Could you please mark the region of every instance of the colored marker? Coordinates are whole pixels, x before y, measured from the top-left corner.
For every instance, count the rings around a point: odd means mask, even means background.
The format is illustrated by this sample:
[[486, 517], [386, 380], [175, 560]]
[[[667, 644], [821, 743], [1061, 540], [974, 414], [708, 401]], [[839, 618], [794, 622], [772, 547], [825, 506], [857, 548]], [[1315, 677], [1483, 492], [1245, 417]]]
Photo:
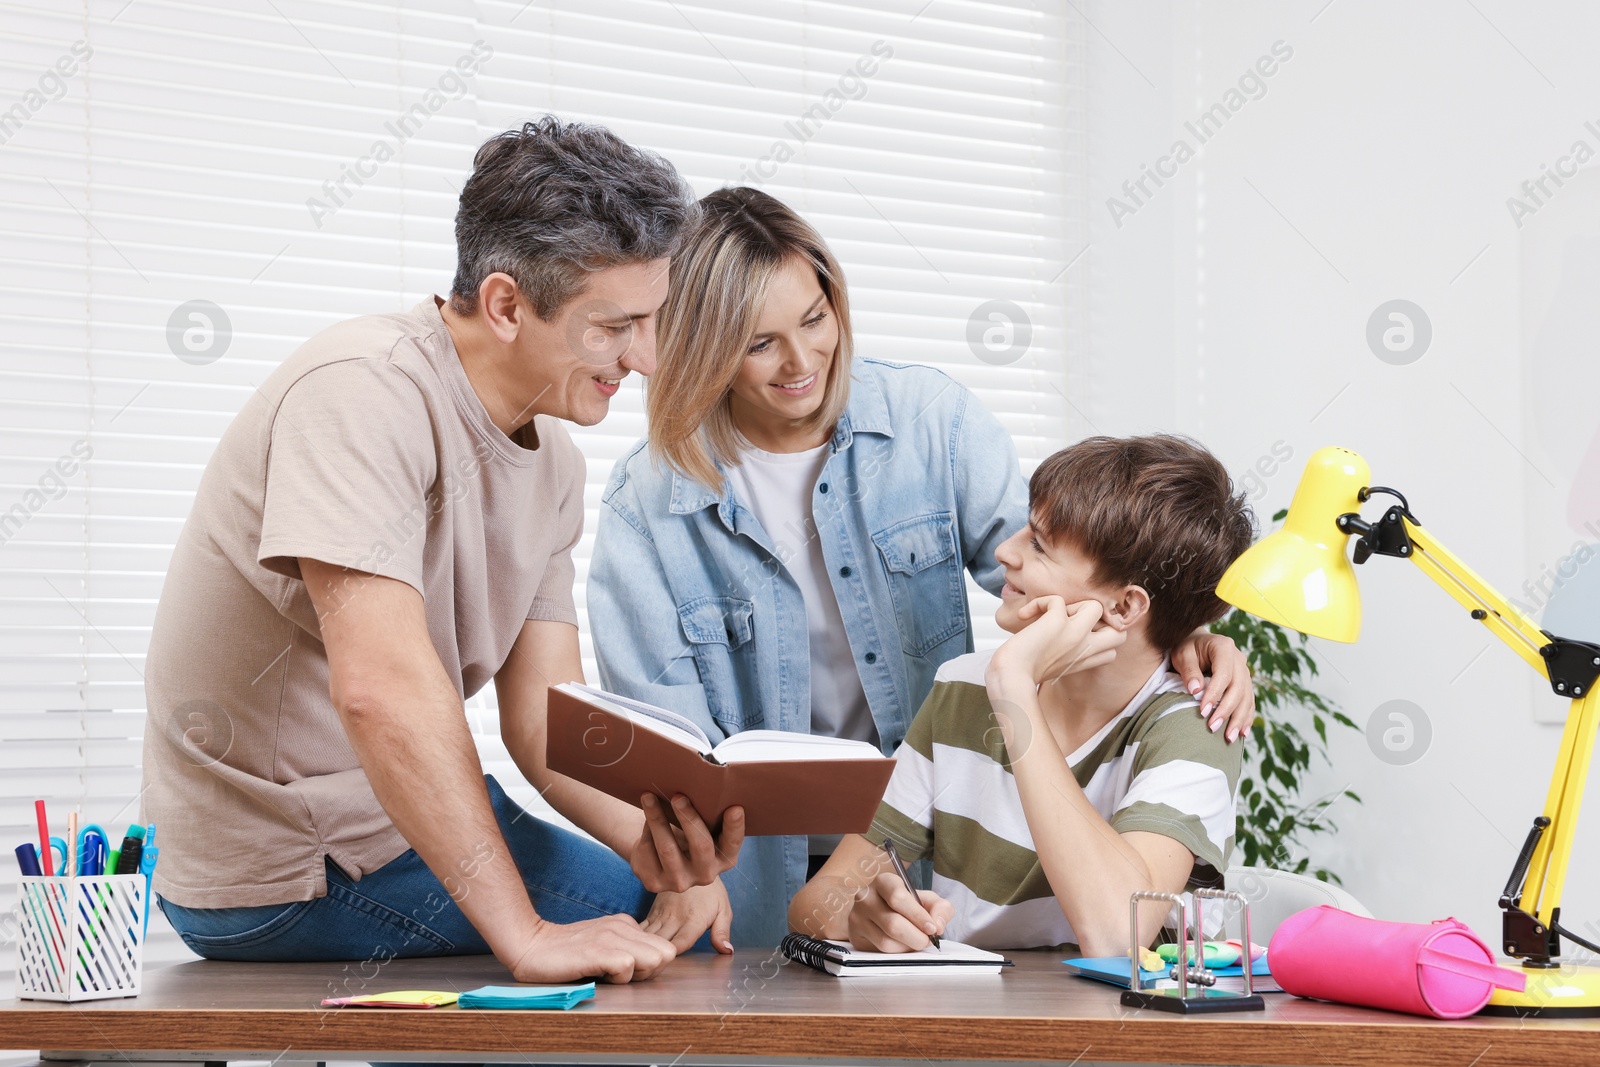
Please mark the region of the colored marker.
[[138, 824], [131, 824], [120, 847], [115, 874], [132, 874], [139, 873], [144, 838], [146, 831], [144, 827]]
[[24, 843], [14, 849], [22, 876], [27, 877], [39, 877], [41, 873], [36, 847], [31, 843]]

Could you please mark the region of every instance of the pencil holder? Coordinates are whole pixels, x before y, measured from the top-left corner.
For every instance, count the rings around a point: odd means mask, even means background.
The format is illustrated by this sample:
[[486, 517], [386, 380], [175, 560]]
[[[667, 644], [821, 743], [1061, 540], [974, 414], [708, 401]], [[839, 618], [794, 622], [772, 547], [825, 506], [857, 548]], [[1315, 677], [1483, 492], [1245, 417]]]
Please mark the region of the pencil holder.
[[17, 998], [75, 1002], [104, 998], [133, 996], [139, 994], [145, 938], [147, 880], [143, 874], [20, 878], [17, 908], [18, 927]]

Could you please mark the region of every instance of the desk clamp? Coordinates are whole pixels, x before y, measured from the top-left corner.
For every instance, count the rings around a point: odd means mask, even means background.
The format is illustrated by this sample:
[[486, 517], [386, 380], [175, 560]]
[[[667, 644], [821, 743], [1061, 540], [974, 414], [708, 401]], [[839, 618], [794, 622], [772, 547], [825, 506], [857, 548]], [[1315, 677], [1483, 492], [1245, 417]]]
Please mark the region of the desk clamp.
[[[1138, 890], [1130, 896], [1130, 988], [1121, 994], [1121, 1003], [1127, 1006], [1186, 1014], [1265, 1010], [1263, 998], [1252, 990], [1249, 907], [1244, 895], [1234, 891], [1201, 888], [1193, 891], [1194, 922], [1199, 948], [1190, 964], [1187, 908], [1184, 898], [1178, 894]], [[1205, 966], [1202, 902], [1206, 898], [1234, 900], [1238, 903], [1242, 927], [1241, 954], [1243, 993], [1215, 989], [1216, 975]], [[1162, 901], [1176, 906], [1178, 913], [1178, 955], [1168, 975], [1178, 982], [1177, 989], [1143, 989], [1140, 962], [1139, 911], [1141, 901]], [[1196, 987], [1191, 995], [1191, 982]]]

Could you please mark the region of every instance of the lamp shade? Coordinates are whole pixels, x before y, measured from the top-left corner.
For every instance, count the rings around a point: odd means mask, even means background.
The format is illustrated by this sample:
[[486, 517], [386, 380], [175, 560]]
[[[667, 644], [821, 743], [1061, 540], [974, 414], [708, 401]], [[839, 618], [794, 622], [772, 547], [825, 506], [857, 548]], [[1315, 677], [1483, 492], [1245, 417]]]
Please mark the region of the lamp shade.
[[1230, 566], [1217, 585], [1216, 595], [1225, 602], [1260, 618], [1310, 635], [1348, 643], [1357, 640], [1362, 616], [1355, 571], [1346, 553], [1348, 536], [1336, 526], [1339, 515], [1360, 512], [1359, 492], [1370, 484], [1370, 467], [1360, 455], [1345, 449], [1327, 446], [1310, 458], [1294, 495], [1282, 528], [1254, 544]]

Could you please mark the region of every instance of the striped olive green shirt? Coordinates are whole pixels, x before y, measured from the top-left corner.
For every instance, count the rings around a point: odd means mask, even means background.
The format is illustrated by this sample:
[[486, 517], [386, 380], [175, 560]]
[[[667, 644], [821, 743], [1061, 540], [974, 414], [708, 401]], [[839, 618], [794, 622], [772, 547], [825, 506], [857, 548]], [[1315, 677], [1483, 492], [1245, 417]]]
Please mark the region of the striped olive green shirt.
[[[898, 763], [870, 832], [874, 840], [892, 836], [908, 860], [933, 855], [933, 890], [953, 903], [956, 915], [947, 933], [953, 940], [993, 948], [1023, 948], [1075, 944], [1077, 940], [1050, 887], [1037, 855], [999, 728], [988, 699], [983, 676], [992, 652], [962, 656], [941, 666], [933, 688], [896, 753]], [[1116, 832], [1147, 831], [1176, 839], [1196, 857], [1190, 885], [1218, 884], [1234, 841], [1236, 785], [1240, 770], [1240, 747], [1209, 731], [1179, 679], [1164, 662], [1123, 710], [1066, 759], [1090, 803]]]

